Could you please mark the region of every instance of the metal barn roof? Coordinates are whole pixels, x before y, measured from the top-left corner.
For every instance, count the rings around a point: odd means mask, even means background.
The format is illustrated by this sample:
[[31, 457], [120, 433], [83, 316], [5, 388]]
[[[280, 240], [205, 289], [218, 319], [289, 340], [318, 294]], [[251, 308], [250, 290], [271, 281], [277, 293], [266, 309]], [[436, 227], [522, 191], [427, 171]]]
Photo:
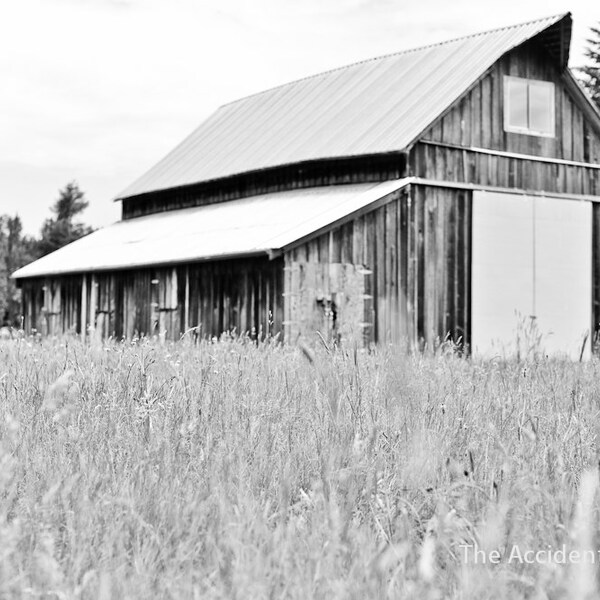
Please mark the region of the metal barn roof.
[[563, 67], [567, 65], [572, 18], [567, 13], [358, 63], [284, 85], [222, 106], [175, 149], [119, 195], [119, 199], [226, 177], [232, 175], [311, 160], [382, 153], [403, 150], [505, 53], [537, 35]]
[[166, 212], [118, 222], [95, 232], [52, 253], [18, 270], [12, 277], [22, 278], [169, 264], [198, 260], [263, 254], [278, 250], [371, 204], [408, 184], [410, 180], [405, 179], [378, 183], [332, 186], [265, 194], [228, 202]]

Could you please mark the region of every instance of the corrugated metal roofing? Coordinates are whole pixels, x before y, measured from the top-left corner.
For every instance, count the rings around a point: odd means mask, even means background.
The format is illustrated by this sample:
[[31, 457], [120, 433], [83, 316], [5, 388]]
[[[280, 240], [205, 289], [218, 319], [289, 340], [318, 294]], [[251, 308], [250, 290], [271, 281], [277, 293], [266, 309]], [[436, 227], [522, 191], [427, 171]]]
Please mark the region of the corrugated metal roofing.
[[156, 214], [118, 222], [76, 241], [18, 270], [12, 277], [19, 278], [128, 268], [208, 259], [261, 254], [280, 249], [363, 208], [408, 184], [410, 180], [404, 179], [379, 183], [331, 186], [266, 194], [228, 202]]
[[178, 187], [252, 171], [310, 160], [382, 153], [404, 149], [506, 52], [545, 31], [549, 47], [556, 52], [556, 43], [564, 64], [567, 60], [571, 20], [568, 13], [362, 62], [287, 84], [222, 106], [169, 154], [119, 195], [120, 199], [153, 191]]

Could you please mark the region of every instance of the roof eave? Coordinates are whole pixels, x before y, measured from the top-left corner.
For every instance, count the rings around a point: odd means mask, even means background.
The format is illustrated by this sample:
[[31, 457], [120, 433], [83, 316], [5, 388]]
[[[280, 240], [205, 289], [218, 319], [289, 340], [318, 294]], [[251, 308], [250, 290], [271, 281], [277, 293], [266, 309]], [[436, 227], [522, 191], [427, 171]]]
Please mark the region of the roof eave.
[[63, 271], [57, 270], [52, 270], [41, 273], [29, 275], [18, 275], [19, 270], [13, 273], [10, 277], [17, 281], [22, 281], [26, 279], [37, 279], [49, 277], [63, 277], [91, 274], [133, 270], [152, 268], [170, 267], [176, 265], [183, 265], [193, 263], [208, 262], [222, 260], [231, 260], [264, 256], [276, 258], [274, 254], [277, 250], [269, 249], [259, 250], [239, 253], [223, 254], [194, 258], [163, 261], [159, 261], [152, 263], [146, 263], [132, 264], [117, 266], [108, 266], [94, 267], [84, 270]]
[[600, 134], [600, 110], [588, 95], [570, 69], [566, 68], [563, 72], [563, 80], [568, 89], [572, 94], [581, 109], [586, 115], [598, 134]]

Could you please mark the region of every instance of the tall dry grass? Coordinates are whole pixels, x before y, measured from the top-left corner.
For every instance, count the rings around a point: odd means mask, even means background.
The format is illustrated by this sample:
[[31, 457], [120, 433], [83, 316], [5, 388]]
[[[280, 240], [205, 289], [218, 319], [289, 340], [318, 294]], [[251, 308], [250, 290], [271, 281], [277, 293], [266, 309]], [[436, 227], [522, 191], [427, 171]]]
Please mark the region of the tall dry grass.
[[600, 363], [469, 361], [452, 356], [408, 356], [390, 347], [372, 352], [309, 350], [231, 339], [216, 343], [162, 345], [145, 342], [85, 346], [72, 339], [36, 341], [26, 339], [0, 344], [0, 598], [534, 598], [595, 597], [597, 564], [522, 563], [504, 558], [497, 565], [467, 560], [465, 545], [476, 544], [483, 550], [560, 548], [596, 550], [598, 540], [597, 451], [600, 404]]

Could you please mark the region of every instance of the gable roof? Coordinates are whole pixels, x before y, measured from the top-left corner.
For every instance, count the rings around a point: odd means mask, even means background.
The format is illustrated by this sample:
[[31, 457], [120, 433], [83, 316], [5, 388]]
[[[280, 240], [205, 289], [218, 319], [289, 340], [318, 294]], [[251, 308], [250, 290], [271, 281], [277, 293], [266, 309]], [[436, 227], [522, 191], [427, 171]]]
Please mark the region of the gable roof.
[[443, 112], [457, 100], [490, 67], [508, 51], [537, 36], [563, 67], [567, 65], [570, 41], [571, 23], [570, 12], [357, 63], [283, 85], [222, 106], [178, 146], [119, 195], [119, 199], [180, 187], [254, 171], [312, 160], [385, 153], [404, 150]]
[[264, 194], [227, 202], [165, 212], [121, 221], [92, 233], [16, 271], [12, 276], [17, 279], [43, 276], [173, 264], [198, 260], [218, 259], [257, 255], [270, 255], [312, 234], [380, 201], [388, 201], [388, 197], [409, 184], [409, 178], [378, 183], [356, 184], [320, 187]]

